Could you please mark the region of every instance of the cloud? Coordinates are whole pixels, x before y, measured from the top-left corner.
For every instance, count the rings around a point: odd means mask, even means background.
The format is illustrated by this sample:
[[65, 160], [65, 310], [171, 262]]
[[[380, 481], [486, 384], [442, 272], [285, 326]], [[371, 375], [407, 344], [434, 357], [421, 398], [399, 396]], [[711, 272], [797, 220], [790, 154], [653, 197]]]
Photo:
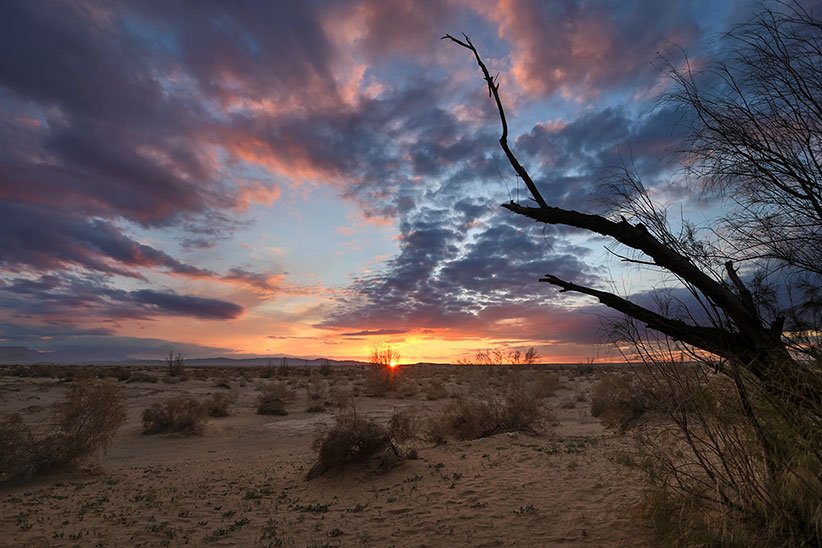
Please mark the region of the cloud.
[[378, 336], [390, 335], [403, 334], [408, 332], [408, 330], [392, 329], [379, 329], [375, 330], [364, 330], [355, 332], [341, 333], [341, 336], [348, 337]]
[[78, 325], [85, 321], [96, 322], [125, 319], [135, 319], [148, 320], [155, 316], [180, 316], [205, 320], [227, 320], [239, 317], [243, 310], [241, 306], [227, 301], [193, 295], [181, 295], [175, 292], [146, 289], [128, 290], [114, 288], [107, 279], [99, 276], [84, 276], [63, 273], [59, 275], [44, 275], [35, 279], [18, 278], [5, 282], [0, 281], [0, 310], [14, 311], [16, 315], [52, 323], [59, 322], [65, 325]]
[[243, 307], [226, 301], [189, 295], [180, 295], [170, 292], [161, 292], [144, 289], [130, 292], [129, 296], [133, 301], [156, 309], [163, 312], [209, 320], [225, 320], [237, 318], [243, 311]]
[[546, 2], [538, 0], [500, 0], [495, 4], [486, 4], [480, 10], [499, 26], [499, 35], [512, 44], [512, 72], [517, 82], [530, 94], [540, 96], [562, 93], [568, 99], [591, 96], [613, 88], [628, 86], [649, 86], [654, 79], [655, 70], [651, 65], [656, 53], [672, 43], [688, 48], [700, 34], [697, 16], [689, 2], [646, 3], [640, 0], [585, 3], [569, 0]]

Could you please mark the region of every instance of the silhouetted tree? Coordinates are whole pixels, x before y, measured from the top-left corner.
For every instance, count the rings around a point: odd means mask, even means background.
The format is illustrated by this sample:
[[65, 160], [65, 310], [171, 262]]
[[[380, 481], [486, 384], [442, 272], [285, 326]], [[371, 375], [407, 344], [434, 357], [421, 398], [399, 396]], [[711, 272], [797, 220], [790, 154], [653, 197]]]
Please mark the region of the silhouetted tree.
[[[688, 222], [675, 234], [662, 208], [652, 200], [637, 174], [626, 169], [609, 184], [619, 200], [611, 215], [596, 215], [550, 205], [508, 143], [508, 125], [498, 86], [469, 38], [443, 37], [473, 52], [497, 108], [502, 128], [499, 144], [512, 168], [528, 189], [534, 204], [508, 202], [502, 207], [540, 223], [572, 227], [606, 237], [626, 248], [622, 259], [671, 274], [690, 294], [691, 303], [661, 298], [655, 310], [617, 294], [547, 274], [539, 280], [559, 287], [561, 291], [589, 295], [627, 317], [613, 332], [622, 348], [627, 342], [640, 362], [653, 366], [659, 383], [683, 391], [690, 406], [670, 411], [691, 460], [683, 467], [668, 453], [659, 457], [668, 464], [666, 481], [688, 485], [687, 491], [747, 520], [760, 518], [759, 510], [777, 520], [785, 535], [793, 535], [800, 543], [818, 541], [822, 524], [819, 508], [819, 480], [812, 478], [822, 465], [822, 366], [820, 276], [822, 269], [822, 26], [819, 19], [797, 4], [778, 4], [778, 9], [768, 9], [726, 35], [732, 55], [699, 74], [667, 64], [677, 89], [666, 98], [694, 120], [683, 148], [694, 180], [724, 202], [728, 214], [710, 228], [714, 241], [703, 240], [696, 226]], [[695, 404], [695, 392], [708, 383], [723, 387], [725, 395], [714, 398], [716, 409], [728, 406], [727, 390], [734, 393], [744, 429], [706, 422], [713, 411]], [[684, 351], [695, 362], [694, 369], [709, 365], [708, 374], [694, 377], [682, 373], [680, 365], [672, 364]], [[781, 486], [788, 482], [798, 490], [788, 495]], [[748, 432], [754, 440], [753, 448], [743, 441]], [[710, 374], [730, 381], [714, 383]]]

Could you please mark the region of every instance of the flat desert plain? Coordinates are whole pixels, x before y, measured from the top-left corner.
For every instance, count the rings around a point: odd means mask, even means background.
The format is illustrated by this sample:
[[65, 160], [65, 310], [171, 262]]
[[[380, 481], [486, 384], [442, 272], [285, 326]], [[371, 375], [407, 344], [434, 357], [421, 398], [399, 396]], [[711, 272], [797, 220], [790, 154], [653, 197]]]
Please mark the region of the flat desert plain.
[[[652, 544], [651, 534], [642, 517], [641, 479], [636, 471], [622, 464], [633, 447], [630, 438], [603, 427], [590, 413], [592, 386], [609, 367], [531, 366], [527, 368], [432, 366], [401, 367], [398, 389], [379, 397], [368, 395], [367, 369], [357, 366], [333, 366], [326, 376], [301, 368], [265, 373], [258, 369], [189, 367], [184, 381], [164, 382], [161, 368], [128, 368], [132, 378], [115, 380], [126, 400], [129, 418], [117, 433], [108, 453], [90, 464], [37, 477], [24, 483], [0, 486], [0, 546], [15, 546], [640, 546]], [[309, 481], [305, 475], [318, 458], [311, 444], [322, 424], [330, 425], [353, 398], [358, 413], [386, 425], [396, 411], [415, 409], [420, 439], [409, 441], [417, 456], [387, 471], [375, 459], [332, 471]], [[425, 438], [425, 422], [457, 396], [501, 386], [509, 375], [522, 375], [530, 386], [545, 385], [541, 398], [544, 418], [534, 432], [505, 432], [474, 440], [451, 439], [438, 445]], [[208, 418], [202, 435], [143, 434], [142, 412], [154, 403], [176, 396], [206, 399], [220, 392], [237, 398], [226, 417]], [[0, 412], [19, 412], [27, 424], [45, 427], [50, 405], [64, 397], [68, 383], [58, 378], [17, 376], [11, 366], [0, 371]], [[290, 392], [284, 417], [256, 414], [259, 389], [268, 382], [284, 382]]]

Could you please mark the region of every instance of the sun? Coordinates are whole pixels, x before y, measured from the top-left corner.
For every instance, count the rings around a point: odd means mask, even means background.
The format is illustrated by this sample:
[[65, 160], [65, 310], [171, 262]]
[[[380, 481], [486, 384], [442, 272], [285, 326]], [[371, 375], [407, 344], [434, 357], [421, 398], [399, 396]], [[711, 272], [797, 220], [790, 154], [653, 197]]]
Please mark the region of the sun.
[[389, 362], [389, 367], [393, 369], [397, 367], [398, 365], [397, 360], [392, 358]]

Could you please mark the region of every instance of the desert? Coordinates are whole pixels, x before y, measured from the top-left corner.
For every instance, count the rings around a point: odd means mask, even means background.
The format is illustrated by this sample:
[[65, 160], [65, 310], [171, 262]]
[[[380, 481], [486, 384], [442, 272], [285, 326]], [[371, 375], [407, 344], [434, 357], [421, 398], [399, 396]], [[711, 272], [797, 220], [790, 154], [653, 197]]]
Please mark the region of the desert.
[[[109, 451], [94, 463], [56, 471], [20, 485], [1, 488], [3, 546], [206, 546], [535, 546], [539, 545], [634, 546], [650, 544], [647, 526], [641, 519], [641, 482], [637, 473], [621, 463], [633, 449], [628, 436], [606, 428], [590, 414], [592, 385], [613, 366], [468, 367], [423, 365], [404, 368], [398, 390], [376, 397], [369, 394], [366, 366], [334, 366], [323, 376], [316, 370], [294, 367], [278, 372], [240, 368], [188, 368], [184, 382], [162, 382], [166, 372], [160, 368], [137, 370], [64, 368], [61, 373], [75, 376], [119, 374], [123, 380], [106, 377], [120, 388], [127, 404], [127, 420], [115, 435]], [[542, 385], [540, 418], [533, 431], [504, 432], [475, 439], [449, 439], [441, 444], [426, 440], [425, 424], [418, 425], [412, 445], [417, 455], [385, 470], [378, 456], [331, 471], [309, 481], [305, 475], [318, 458], [312, 446], [319, 425], [328, 425], [354, 401], [359, 414], [386, 426], [396, 412], [413, 410], [423, 423], [459, 395], [483, 387], [502, 387], [511, 375], [522, 376], [532, 385]], [[228, 392], [237, 397], [226, 417], [208, 418], [200, 435], [144, 434], [141, 413], [155, 403], [179, 396], [203, 399]], [[16, 376], [14, 367], [5, 367], [0, 378], [1, 412], [19, 412], [29, 424], [45, 426], [47, 408], [66, 394], [66, 378]], [[284, 415], [259, 415], [256, 411], [260, 385], [279, 381], [289, 388]], [[312, 399], [311, 382], [321, 387], [320, 399]]]

